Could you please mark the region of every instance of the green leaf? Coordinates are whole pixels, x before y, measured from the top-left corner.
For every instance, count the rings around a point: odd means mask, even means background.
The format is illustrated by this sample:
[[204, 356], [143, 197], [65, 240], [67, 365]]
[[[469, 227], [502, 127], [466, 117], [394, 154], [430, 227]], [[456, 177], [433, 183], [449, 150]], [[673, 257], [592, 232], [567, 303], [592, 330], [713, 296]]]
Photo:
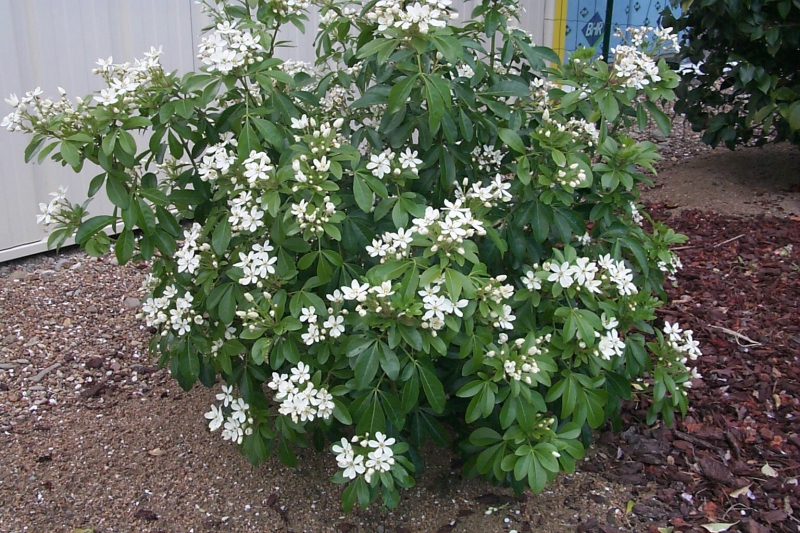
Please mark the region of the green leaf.
[[223, 216], [222, 220], [217, 225], [212, 235], [212, 240], [211, 242], [213, 251], [218, 255], [221, 256], [226, 252], [231, 238], [231, 225], [227, 217]]
[[394, 114], [404, 107], [417, 79], [418, 75], [415, 75], [407, 77], [394, 85], [389, 93], [388, 100], [388, 114]]
[[404, 413], [408, 413], [413, 410], [417, 403], [419, 396], [419, 390], [420, 386], [418, 374], [415, 367], [412, 374], [403, 386], [401, 398], [401, 408]]
[[82, 222], [75, 235], [75, 241], [79, 244], [83, 244], [92, 236], [105, 227], [110, 225], [114, 222], [115, 218], [109, 215], [99, 215], [88, 219]]
[[220, 300], [218, 308], [220, 319], [223, 323], [228, 324], [232, 323], [235, 315], [236, 307], [236, 302], [232, 285], [227, 287]]
[[129, 130], [132, 129], [140, 129], [149, 127], [152, 125], [152, 121], [149, 118], [141, 116], [133, 116], [135, 117], [130, 117], [124, 120], [122, 124], [123, 129]]
[[356, 387], [359, 389], [364, 389], [368, 387], [376, 375], [380, 365], [380, 358], [378, 352], [378, 344], [374, 341], [364, 349], [356, 358], [354, 369]]
[[146, 235], [152, 234], [156, 226], [155, 214], [150, 206], [142, 198], [138, 198], [136, 203], [134, 205], [136, 211], [138, 226], [143, 230]]
[[106, 156], [110, 156], [113, 154], [116, 143], [118, 131], [114, 129], [112, 132], [104, 136], [102, 140], [101, 147], [102, 151]]
[[78, 168], [81, 163], [81, 156], [76, 146], [71, 143], [64, 141], [66, 142], [62, 142], [60, 152], [63, 159], [65, 161], [74, 168]]
[[492, 445], [502, 440], [502, 436], [495, 430], [487, 427], [481, 427], [472, 432], [469, 438], [470, 443], [476, 446], [481, 446], [483, 447]]
[[671, 122], [668, 116], [653, 102], [646, 100], [645, 105], [661, 133], [666, 136], [669, 136], [671, 132]]
[[418, 369], [424, 392], [428, 401], [435, 412], [442, 413], [445, 407], [446, 399], [443, 386], [433, 371], [422, 365], [418, 365]]
[[297, 466], [297, 459], [295, 454], [287, 438], [284, 437], [280, 439], [278, 447], [278, 454], [281, 462], [287, 466], [294, 468]]
[[371, 211], [373, 203], [373, 193], [364, 180], [357, 174], [355, 174], [353, 180], [353, 191], [356, 202], [359, 208], [367, 214]]
[[135, 236], [131, 228], [125, 228], [119, 236], [115, 244], [115, 255], [119, 264], [122, 265], [128, 262], [132, 256], [135, 246]]
[[386, 374], [389, 379], [393, 381], [397, 380], [400, 370], [400, 362], [395, 352], [385, 343], [381, 343], [378, 351], [381, 368]]
[[109, 174], [106, 183], [106, 192], [110, 201], [116, 206], [124, 210], [130, 209], [130, 196], [125, 184], [120, 178], [113, 174]]
[[499, 137], [513, 150], [518, 153], [523, 154], [526, 152], [526, 148], [520, 136], [514, 131], [510, 129], [505, 128], [501, 128], [498, 132]]

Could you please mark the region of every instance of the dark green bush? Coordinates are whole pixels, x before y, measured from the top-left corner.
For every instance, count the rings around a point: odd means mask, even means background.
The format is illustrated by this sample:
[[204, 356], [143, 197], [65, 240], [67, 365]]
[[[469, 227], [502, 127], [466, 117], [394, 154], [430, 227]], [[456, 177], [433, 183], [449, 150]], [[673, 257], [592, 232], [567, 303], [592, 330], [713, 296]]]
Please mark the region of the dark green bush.
[[679, 60], [694, 62], [698, 69], [683, 69], [675, 111], [685, 114], [695, 131], [704, 131], [703, 141], [713, 147], [722, 142], [731, 149], [744, 144], [762, 145], [770, 141], [788, 141], [800, 144], [800, 2], [796, 0], [690, 0], [682, 4], [683, 14], [676, 20], [665, 12], [665, 25], [671, 25], [683, 35]]

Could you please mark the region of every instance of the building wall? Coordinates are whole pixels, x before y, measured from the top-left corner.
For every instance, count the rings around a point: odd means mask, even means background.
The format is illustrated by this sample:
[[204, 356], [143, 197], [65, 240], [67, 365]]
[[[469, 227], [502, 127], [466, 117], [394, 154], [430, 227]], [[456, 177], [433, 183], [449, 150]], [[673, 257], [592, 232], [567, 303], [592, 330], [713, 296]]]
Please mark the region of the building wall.
[[[19, 95], [40, 86], [47, 97], [57, 98], [57, 87], [63, 87], [71, 98], [88, 94], [103, 87], [102, 79], [90, 73], [98, 58], [113, 57], [115, 63], [133, 61], [154, 45], [163, 47], [162, 63], [167, 70], [176, 70], [181, 73], [197, 69], [196, 53], [201, 28], [208, 23], [194, 0], [0, 0], [0, 97], [5, 98], [12, 93]], [[40, 163], [25, 164], [23, 154], [30, 137], [1, 129], [0, 135], [0, 262], [46, 251], [46, 232], [36, 222], [39, 202], [49, 202], [49, 194], [63, 184], [68, 187], [67, 197], [74, 203], [84, 202], [90, 179], [101, 171], [97, 168], [85, 168], [78, 174], [49, 160]], [[520, 25], [532, 33], [537, 44], [552, 45], [555, 4], [567, 0], [523, 0]], [[293, 27], [284, 31], [281, 38], [301, 45], [295, 48], [281, 50], [279, 55], [286, 59], [313, 61], [315, 52], [310, 45], [318, 20], [317, 12], [311, 12], [306, 36]], [[92, 215], [111, 213], [111, 203], [99, 193], [89, 208]], [[455, 0], [461, 21], [467, 19], [476, 1]], [[0, 117], [11, 110], [0, 100]]]

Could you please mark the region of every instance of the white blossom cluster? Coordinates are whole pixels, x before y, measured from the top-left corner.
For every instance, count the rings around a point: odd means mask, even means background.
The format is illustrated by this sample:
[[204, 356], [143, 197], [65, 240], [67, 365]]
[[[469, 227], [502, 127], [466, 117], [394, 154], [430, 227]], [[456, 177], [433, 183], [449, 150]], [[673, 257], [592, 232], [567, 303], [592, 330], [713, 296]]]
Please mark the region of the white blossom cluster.
[[304, 188], [320, 193], [324, 190], [320, 184], [327, 179], [331, 164], [328, 155], [331, 150], [340, 148], [345, 141], [340, 132], [345, 120], [340, 117], [332, 122], [319, 122], [314, 118], [304, 114], [299, 119], [291, 118], [291, 128], [301, 133], [294, 136], [296, 142], [305, 141], [312, 154], [311, 158], [304, 153], [292, 161], [292, 166], [295, 184], [291, 191], [296, 192]]
[[88, 103], [80, 97], [76, 98], [77, 107], [66, 98], [66, 92], [62, 87], [58, 88], [61, 98], [56, 101], [42, 98], [43, 90], [39, 86], [32, 91], [28, 91], [21, 99], [16, 94], [12, 94], [4, 101], [15, 109], [0, 121], [0, 126], [11, 132], [23, 131], [28, 132], [36, 130], [38, 125], [53, 129], [48, 124], [54, 120], [60, 121], [60, 128], [71, 132], [80, 130], [86, 127], [89, 115], [88, 110]]
[[203, 324], [204, 320], [202, 316], [195, 313], [192, 307], [194, 298], [190, 292], [186, 291], [182, 297], [178, 296], [178, 288], [173, 283], [165, 288], [160, 297], [149, 297], [142, 305], [142, 310], [136, 318], [144, 318], [148, 327], [155, 327], [166, 326], [162, 336], [171, 328], [179, 337], [190, 333], [192, 323], [199, 325]]
[[99, 95], [94, 96], [95, 100], [103, 106], [114, 106], [114, 111], [118, 112], [122, 109], [128, 108], [132, 109], [137, 106], [138, 98], [138, 90], [146, 88], [152, 84], [155, 76], [163, 76], [163, 71], [158, 58], [162, 53], [161, 48], [151, 48], [149, 52], [145, 53], [143, 60], [135, 60], [134, 64], [126, 63], [114, 65], [112, 56], [105, 60], [101, 59], [97, 61], [98, 68], [94, 69], [92, 73], [101, 75], [109, 86], [101, 91]]
[[311, 422], [316, 418], [329, 419], [335, 407], [332, 395], [324, 388], [316, 388], [311, 380], [310, 367], [303, 362], [299, 362], [295, 367], [291, 368], [290, 374], [281, 374], [275, 371], [272, 375], [272, 380], [266, 385], [276, 392], [274, 396], [275, 401], [280, 402], [279, 413], [285, 416], [289, 416], [294, 423]]
[[199, 47], [198, 57], [211, 73], [215, 71], [225, 75], [240, 67], [250, 65], [261, 59], [260, 54], [265, 51], [254, 35], [248, 30], [241, 30], [228, 21], [218, 22], [215, 32], [203, 38]]
[[238, 195], [228, 200], [228, 205], [230, 209], [230, 213], [228, 220], [231, 225], [231, 230], [234, 235], [243, 232], [255, 232], [260, 228], [264, 226], [264, 216], [265, 212], [262, 208], [260, 198], [254, 196], [252, 192], [248, 190], [242, 190]]
[[209, 422], [209, 428], [212, 432], [222, 427], [222, 436], [224, 440], [242, 444], [244, 436], [252, 434], [254, 421], [248, 404], [241, 398], [232, 398], [233, 386], [223, 385], [222, 392], [216, 395], [216, 399], [222, 403], [221, 407], [215, 404], [211, 405], [210, 411], [203, 415]]
[[[633, 271], [627, 267], [623, 261], [616, 261], [607, 253], [594, 261], [587, 257], [579, 257], [575, 259], [574, 263], [553, 261], [543, 263], [540, 271], [535, 276], [557, 284], [566, 289], [576, 285], [590, 293], [601, 294], [603, 282], [608, 282], [615, 287], [619, 294], [623, 296], [629, 296], [638, 292], [637, 288], [633, 283]], [[525, 278], [532, 279], [527, 273]], [[534, 264], [534, 269], [539, 268]]]
[[555, 182], [563, 187], [567, 187], [576, 188], [586, 181], [586, 175], [585, 170], [579, 167], [578, 163], [572, 163], [566, 167], [558, 170], [555, 176]]
[[[345, 308], [338, 313], [332, 308], [328, 308], [328, 317], [321, 323], [314, 307], [306, 307], [301, 309], [301, 313], [299, 320], [307, 324], [307, 331], [300, 336], [305, 344], [310, 345], [323, 341], [327, 338], [339, 338], [345, 331], [344, 320], [348, 312]], [[328, 299], [333, 301], [335, 297], [329, 295]], [[355, 280], [353, 283], [358, 284]]]
[[248, 186], [251, 188], [262, 185], [266, 182], [270, 182], [274, 177], [275, 168], [271, 160], [266, 152], [257, 152], [252, 149], [248, 158], [244, 160], [243, 164], [245, 170], [243, 174], [247, 181]]
[[324, 232], [324, 224], [328, 223], [331, 219], [337, 213], [335, 204], [331, 200], [330, 195], [323, 198], [323, 206], [319, 207], [303, 199], [298, 203], [291, 204], [291, 212], [301, 230], [308, 230], [319, 238]]
[[433, 29], [446, 27], [449, 20], [456, 20], [459, 14], [450, 8], [452, 2], [448, 0], [426, 0], [406, 3], [389, 0], [379, 0], [366, 15], [367, 21], [378, 24], [378, 31], [384, 33], [394, 28], [417, 34], [428, 34]]
[[[663, 330], [665, 340], [668, 346], [674, 350], [679, 356], [678, 363], [686, 366], [689, 360], [694, 361], [698, 359], [702, 354], [699, 348], [699, 342], [693, 338], [693, 330], [682, 330], [678, 324], [672, 324], [666, 321]], [[695, 379], [702, 379], [702, 376], [695, 367], [687, 368], [689, 372], [689, 377]], [[684, 395], [688, 394], [688, 389], [693, 385], [689, 379], [682, 383]], [[664, 360], [667, 366], [672, 366], [672, 362], [668, 360]]]
[[631, 218], [634, 223], [638, 225], [641, 225], [643, 221], [643, 218], [639, 211], [638, 206], [633, 202], [628, 203], [630, 206]]
[[[647, 27], [642, 28], [628, 28], [630, 39], [629, 43], [620, 44], [613, 49], [614, 65], [613, 63], [614, 77], [620, 81], [623, 85], [641, 90], [646, 86], [661, 80], [658, 66], [654, 58], [655, 54], [675, 51], [679, 51], [678, 36], [672, 33], [672, 28], [655, 29]], [[651, 31], [655, 36], [654, 42], [649, 42], [645, 39]], [[621, 30], [617, 30], [617, 36], [624, 37]]]
[[433, 254], [440, 250], [449, 258], [454, 254], [463, 255], [465, 251], [463, 244], [465, 240], [469, 239], [476, 235], [485, 235], [486, 231], [481, 220], [475, 217], [472, 211], [464, 205], [464, 199], [456, 199], [455, 202], [445, 201], [445, 207], [440, 210], [428, 206], [423, 217], [413, 219], [413, 224], [408, 230], [401, 228], [396, 232], [386, 232], [378, 239], [373, 239], [372, 243], [366, 249], [370, 256], [383, 262], [394, 259], [400, 259], [409, 256], [415, 232], [426, 239], [426, 246]]
[[668, 279], [672, 281], [677, 281], [675, 276], [676, 272], [684, 267], [679, 257], [675, 254], [671, 252], [669, 263], [659, 260], [657, 263], [657, 268], [668, 275]]
[[494, 207], [500, 202], [510, 202], [513, 197], [509, 191], [511, 184], [509, 181], [504, 181], [502, 174], [495, 174], [494, 178], [486, 187], [481, 187], [481, 183], [473, 183], [471, 188], [469, 185], [469, 181], [466, 177], [461, 183], [461, 188], [456, 182], [456, 189], [455, 193], [456, 199], [465, 201], [470, 200], [478, 200], [485, 207]]
[[510, 305], [503, 303], [508, 300], [514, 297], [514, 286], [506, 283], [507, 276], [503, 274], [490, 278], [484, 287], [478, 291], [478, 298], [496, 304], [490, 308], [489, 317], [492, 321], [492, 325], [497, 328], [508, 330], [513, 330], [513, 323], [516, 318]]
[[390, 149], [387, 149], [377, 154], [372, 154], [366, 167], [375, 178], [382, 179], [387, 176], [400, 176], [405, 169], [417, 176], [422, 161], [418, 157], [418, 151], [413, 150], [409, 147], [403, 152], [397, 154]]
[[340, 442], [332, 446], [332, 450], [336, 455], [337, 466], [343, 470], [343, 477], [350, 480], [356, 479], [359, 475], [363, 475], [368, 484], [376, 472], [389, 472], [395, 463], [394, 452], [391, 446], [397, 442], [394, 438], [389, 438], [381, 432], [376, 432], [373, 439], [369, 439], [369, 432], [363, 436], [354, 436], [350, 441], [343, 437]]
[[538, 77], [529, 83], [532, 94], [532, 99], [536, 106], [536, 110], [543, 111], [547, 108], [549, 101], [549, 92], [551, 89], [558, 88], [558, 86], [543, 77]]
[[267, 4], [274, 13], [283, 17], [294, 16], [300, 15], [306, 12], [310, 4], [309, 0], [271, 0]]
[[502, 346], [497, 350], [490, 350], [485, 353], [487, 358], [497, 358], [502, 361], [504, 376], [506, 380], [522, 381], [527, 384], [533, 384], [531, 375], [537, 374], [540, 370], [535, 357], [544, 353], [542, 345], [551, 341], [552, 335], [549, 333], [541, 337], [537, 337], [529, 347], [525, 348], [526, 341], [522, 338], [515, 339], [513, 343], [507, 344], [508, 338], [506, 334], [500, 334], [500, 342]]
[[666, 321], [663, 330], [667, 344], [675, 350], [684, 355], [680, 362], [684, 364], [689, 360], [695, 360], [702, 355], [699, 346], [699, 342], [693, 338], [693, 330], [682, 330], [678, 324], [671, 324]]
[[278, 257], [270, 256], [269, 252], [273, 251], [274, 248], [267, 239], [263, 244], [254, 243], [247, 254], [240, 252], [239, 257], [240, 261], [232, 266], [242, 269], [243, 275], [238, 282], [242, 285], [250, 285], [254, 284], [261, 288], [267, 280], [269, 276], [276, 273], [275, 266]]
[[278, 67], [287, 74], [292, 77], [299, 73], [304, 73], [310, 76], [316, 76], [317, 72], [313, 64], [304, 61], [286, 60]]
[[39, 203], [40, 214], [37, 215], [37, 223], [42, 224], [46, 227], [56, 222], [63, 221], [65, 211], [71, 210], [71, 205], [66, 198], [66, 194], [67, 188], [63, 186], [59, 186], [57, 191], [49, 193], [52, 198], [49, 203]]
[[480, 171], [491, 173], [495, 173], [500, 170], [505, 153], [498, 149], [497, 150], [491, 145], [479, 145], [474, 148], [471, 154], [473, 162], [475, 163]]
[[444, 294], [439, 294], [445, 280], [439, 279], [432, 285], [427, 285], [417, 293], [422, 297], [423, 312], [421, 326], [425, 329], [431, 330], [432, 335], [436, 336], [438, 331], [445, 327], [445, 320], [446, 316], [453, 315], [457, 317], [463, 317], [462, 309], [469, 305], [469, 301], [465, 299], [455, 300]]
[[604, 312], [601, 318], [604, 330], [602, 334], [596, 331], [595, 336], [600, 339], [596, 348], [593, 352], [594, 355], [606, 360], [610, 360], [616, 356], [620, 356], [624, 355], [625, 343], [620, 337], [616, 328], [619, 326], [618, 320], [613, 316], [609, 318]]
[[573, 117], [565, 124], [550, 115], [549, 109], [544, 109], [542, 116], [542, 122], [537, 132], [539, 135], [543, 135], [548, 138], [557, 133], [569, 133], [574, 140], [583, 139], [590, 146], [596, 144], [599, 139], [599, 132], [594, 124], [583, 119], [577, 120]]
[[228, 139], [214, 145], [209, 146], [205, 151], [198, 166], [198, 174], [200, 179], [205, 182], [214, 182], [220, 177], [225, 176], [235, 163], [237, 158], [235, 151], [228, 148], [235, 148], [237, 143], [236, 139]]
[[351, 92], [345, 88], [339, 85], [334, 85], [328, 89], [325, 95], [320, 100], [320, 105], [324, 113], [343, 112], [346, 110], [348, 103], [348, 98], [351, 97]]
[[174, 257], [177, 263], [177, 269], [179, 273], [184, 272], [194, 275], [200, 265], [200, 257], [197, 252], [210, 250], [210, 246], [207, 242], [198, 246], [197, 241], [200, 236], [202, 228], [196, 221], [192, 226], [190, 230], [184, 230], [184, 242], [180, 249], [175, 253]]
[[475, 75], [474, 69], [467, 63], [460, 63], [456, 65], [456, 77], [458, 77], [470, 79], [474, 77]]

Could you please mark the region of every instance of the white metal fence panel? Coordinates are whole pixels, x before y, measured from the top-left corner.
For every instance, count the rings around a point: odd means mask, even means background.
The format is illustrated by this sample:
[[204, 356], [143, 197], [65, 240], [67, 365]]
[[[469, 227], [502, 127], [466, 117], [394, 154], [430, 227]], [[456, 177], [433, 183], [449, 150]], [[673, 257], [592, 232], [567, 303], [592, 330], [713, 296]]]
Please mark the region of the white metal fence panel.
[[[6, 98], [11, 92], [19, 95], [40, 86], [46, 95], [57, 98], [57, 86], [63, 87], [71, 98], [83, 96], [103, 86], [103, 81], [90, 73], [97, 59], [113, 56], [115, 64], [140, 58], [151, 46], [163, 46], [162, 63], [166, 69], [186, 72], [197, 68], [196, 53], [201, 28], [210, 22], [193, 0], [0, 0], [0, 96]], [[36, 222], [38, 204], [49, 200], [48, 193], [56, 190], [59, 185], [68, 185], [68, 197], [73, 203], [85, 200], [89, 180], [100, 171], [88, 165], [80, 174], [49, 161], [38, 164], [24, 164], [23, 153], [29, 137], [18, 133], [12, 134], [3, 129], [0, 135], [0, 262], [46, 251], [46, 232]], [[520, 25], [532, 33], [536, 44], [551, 45], [554, 0], [523, 0]], [[283, 59], [314, 61], [313, 40], [319, 17], [313, 8], [304, 34], [292, 26], [281, 33], [282, 39], [298, 44], [293, 48], [282, 49], [279, 54]], [[112, 204], [100, 193], [90, 206], [92, 214], [110, 213]], [[468, 19], [475, 1], [454, 0], [462, 21]], [[0, 114], [4, 116], [10, 109], [0, 102]]]
[[[195, 54], [194, 35], [198, 30], [193, 13], [198, 9], [191, 0], [0, 0], [0, 95], [19, 94], [39, 86], [49, 97], [58, 98], [57, 86], [63, 87], [71, 98], [85, 95], [104, 86], [102, 79], [90, 73], [98, 59], [113, 56], [114, 62], [121, 63], [139, 58], [154, 45], [163, 47], [162, 63], [170, 70], [188, 71], [194, 68]], [[40, 165], [24, 164], [23, 151], [30, 137], [0, 129], [0, 260], [4, 261], [45, 250], [45, 231], [35, 223], [39, 202], [48, 202], [48, 194], [62, 184], [68, 186], [68, 198], [75, 203], [85, 200], [89, 180], [100, 171], [95, 168], [85, 168], [80, 174], [47, 160]], [[90, 206], [93, 215], [110, 211], [110, 203], [100, 193]], [[11, 109], [0, 102], [3, 116]]]

